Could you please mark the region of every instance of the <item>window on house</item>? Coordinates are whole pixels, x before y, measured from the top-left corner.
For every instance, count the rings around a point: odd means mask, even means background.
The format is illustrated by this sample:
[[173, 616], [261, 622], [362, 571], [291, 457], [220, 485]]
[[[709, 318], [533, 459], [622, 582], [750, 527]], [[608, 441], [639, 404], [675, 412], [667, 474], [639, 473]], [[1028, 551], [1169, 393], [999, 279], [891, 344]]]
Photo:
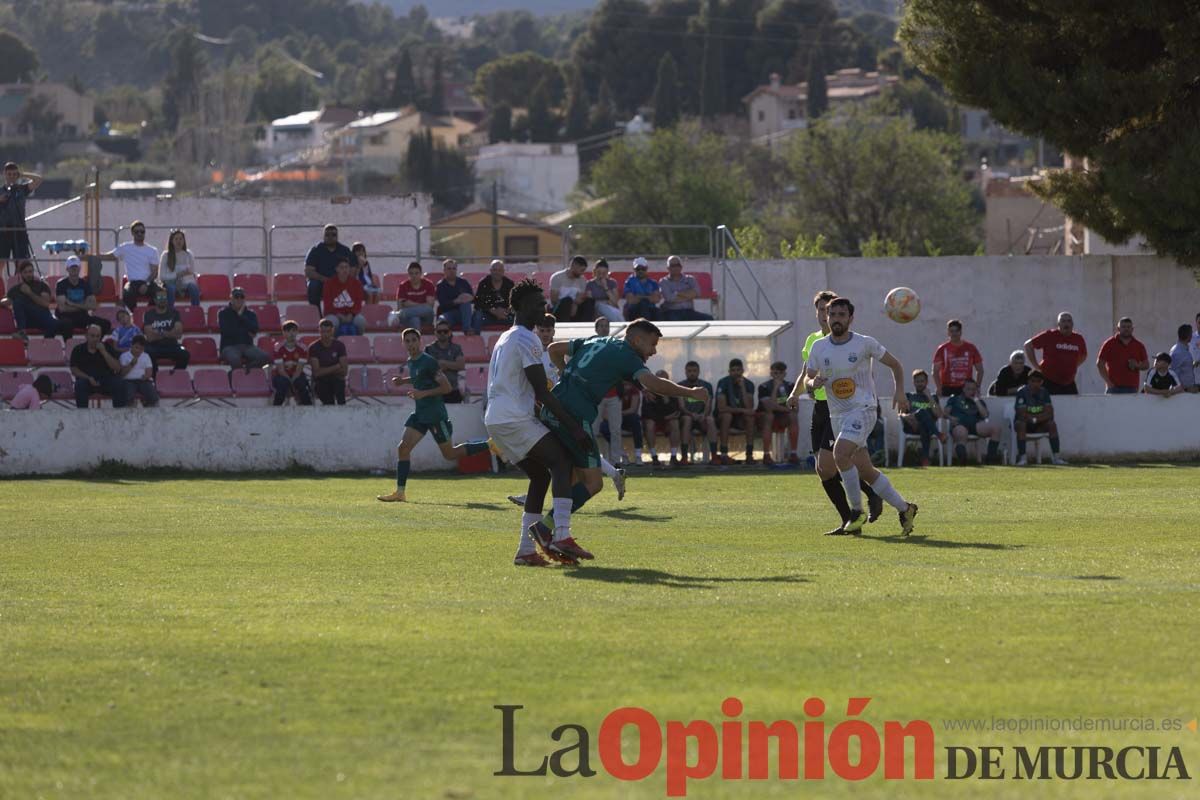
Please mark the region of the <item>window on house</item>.
[[797, 119], [797, 113], [796, 109], [792, 108], [788, 110], [788, 119], [793, 120]]
[[760, 123], [761, 122], [765, 120], [765, 112], [761, 110], [760, 109], [757, 113], [757, 119]]
[[504, 255], [506, 258], [512, 256], [536, 258], [539, 254], [538, 239], [536, 236], [506, 236], [504, 239]]

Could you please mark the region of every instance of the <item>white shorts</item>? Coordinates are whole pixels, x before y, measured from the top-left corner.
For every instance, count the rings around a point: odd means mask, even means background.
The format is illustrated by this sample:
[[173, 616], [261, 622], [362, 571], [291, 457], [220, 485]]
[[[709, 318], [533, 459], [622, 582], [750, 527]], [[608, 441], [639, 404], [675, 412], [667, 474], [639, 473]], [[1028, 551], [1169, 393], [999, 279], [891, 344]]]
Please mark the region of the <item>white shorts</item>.
[[877, 414], [875, 408], [867, 408], [863, 407], [840, 414], [831, 415], [832, 428], [836, 439], [844, 439], [852, 442], [861, 447], [865, 447], [869, 436], [875, 427], [877, 420]]
[[541, 422], [532, 417], [518, 421], [486, 425], [488, 434], [504, 459], [510, 463], [516, 464], [525, 459], [532, 447], [551, 432]]

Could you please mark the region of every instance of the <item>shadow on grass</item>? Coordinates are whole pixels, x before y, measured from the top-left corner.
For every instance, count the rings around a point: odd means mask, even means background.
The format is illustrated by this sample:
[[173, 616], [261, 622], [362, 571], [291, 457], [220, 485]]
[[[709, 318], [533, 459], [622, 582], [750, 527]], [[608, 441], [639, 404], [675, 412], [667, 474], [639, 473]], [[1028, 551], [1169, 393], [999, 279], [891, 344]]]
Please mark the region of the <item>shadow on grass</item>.
[[674, 519], [673, 515], [662, 515], [656, 516], [642, 513], [638, 513], [640, 508], [636, 506], [631, 507], [608, 509], [599, 513], [598, 516], [602, 516], [624, 521], [651, 522], [666, 522]]
[[1078, 575], [1076, 576], [1072, 576], [1074, 580], [1087, 581], [1116, 581], [1123, 580], [1123, 578], [1119, 576], [1105, 575]]
[[810, 579], [801, 575], [785, 575], [741, 578], [733, 577], [713, 577], [678, 575], [651, 569], [607, 567], [589, 567], [563, 571], [563, 575], [569, 578], [620, 584], [632, 584], [687, 589], [712, 589], [722, 584], [739, 583], [811, 583]]
[[944, 539], [932, 539], [926, 536], [908, 536], [894, 535], [892, 536], [878, 537], [866, 536], [860, 537], [862, 541], [868, 541], [892, 544], [903, 544], [936, 548], [955, 549], [976, 549], [994, 551], [1010, 551], [1022, 549], [1026, 546], [1022, 544], [1008, 544], [972, 541], [960, 541]]
[[460, 507], [472, 510], [495, 511], [506, 511], [514, 506], [510, 503], [494, 503], [468, 502], [460, 506], [457, 504], [447, 504], [456, 507]]

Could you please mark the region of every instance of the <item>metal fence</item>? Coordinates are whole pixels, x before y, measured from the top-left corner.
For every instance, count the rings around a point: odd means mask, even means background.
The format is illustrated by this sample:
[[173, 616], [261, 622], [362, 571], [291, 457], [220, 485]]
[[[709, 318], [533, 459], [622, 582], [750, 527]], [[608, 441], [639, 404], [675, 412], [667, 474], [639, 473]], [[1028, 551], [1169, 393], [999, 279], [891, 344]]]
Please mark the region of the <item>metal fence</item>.
[[[201, 265], [227, 262], [224, 271], [230, 278], [235, 274], [253, 272], [268, 274], [269, 264], [269, 253], [266, 229], [258, 225], [230, 225], [216, 224], [159, 226], [140, 223], [146, 227], [146, 242], [157, 248], [160, 253], [166, 252], [168, 239], [173, 230], [182, 230], [187, 240], [187, 246], [197, 264], [198, 272], [206, 274], [218, 273], [222, 270], [200, 269]], [[246, 232], [245, 238], [254, 240], [258, 255], [249, 254], [236, 242], [241, 232]], [[121, 237], [130, 229], [126, 224], [115, 229], [119, 245]], [[219, 238], [225, 243], [220, 247], [214, 246]], [[160, 232], [160, 236], [151, 238], [151, 231]], [[218, 250], [223, 251], [221, 255], [211, 255]]]
[[[379, 272], [402, 272], [404, 263], [420, 259], [422, 227], [406, 224], [338, 222], [334, 221], [315, 225], [272, 225], [267, 233], [267, 272], [269, 277], [275, 274], [277, 262], [285, 262], [302, 266], [310, 248], [321, 241], [320, 234], [325, 224], [331, 224], [338, 228], [339, 242], [349, 247], [356, 240], [362, 240], [367, 248], [368, 258], [373, 262], [372, 269]], [[402, 240], [409, 231], [412, 237], [412, 246], [385, 247], [377, 250], [372, 248], [371, 237], [357, 235], [355, 231], [364, 230], [372, 231], [385, 229], [394, 233], [393, 240]], [[375, 269], [378, 262], [388, 266], [392, 261], [399, 262], [396, 269]], [[303, 239], [294, 234], [300, 230], [309, 234]]]

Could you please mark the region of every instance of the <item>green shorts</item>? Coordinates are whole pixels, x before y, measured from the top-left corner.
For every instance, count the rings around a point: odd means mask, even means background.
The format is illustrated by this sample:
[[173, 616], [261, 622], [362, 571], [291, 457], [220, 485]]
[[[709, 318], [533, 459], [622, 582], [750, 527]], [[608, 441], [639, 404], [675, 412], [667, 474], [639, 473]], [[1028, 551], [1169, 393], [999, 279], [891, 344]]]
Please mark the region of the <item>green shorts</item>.
[[599, 468], [601, 463], [600, 451], [592, 432], [592, 425], [590, 421], [580, 421], [587, 438], [587, 445], [584, 449], [573, 435], [565, 428], [554, 414], [543, 408], [540, 413], [540, 420], [559, 440], [569, 455], [573, 464], [576, 468], [587, 469]]
[[405, 427], [419, 431], [421, 434], [432, 433], [434, 441], [440, 444], [448, 442], [452, 436], [453, 430], [452, 424], [448, 418], [431, 422], [421, 421], [416, 414], [412, 413], [406, 420]]

